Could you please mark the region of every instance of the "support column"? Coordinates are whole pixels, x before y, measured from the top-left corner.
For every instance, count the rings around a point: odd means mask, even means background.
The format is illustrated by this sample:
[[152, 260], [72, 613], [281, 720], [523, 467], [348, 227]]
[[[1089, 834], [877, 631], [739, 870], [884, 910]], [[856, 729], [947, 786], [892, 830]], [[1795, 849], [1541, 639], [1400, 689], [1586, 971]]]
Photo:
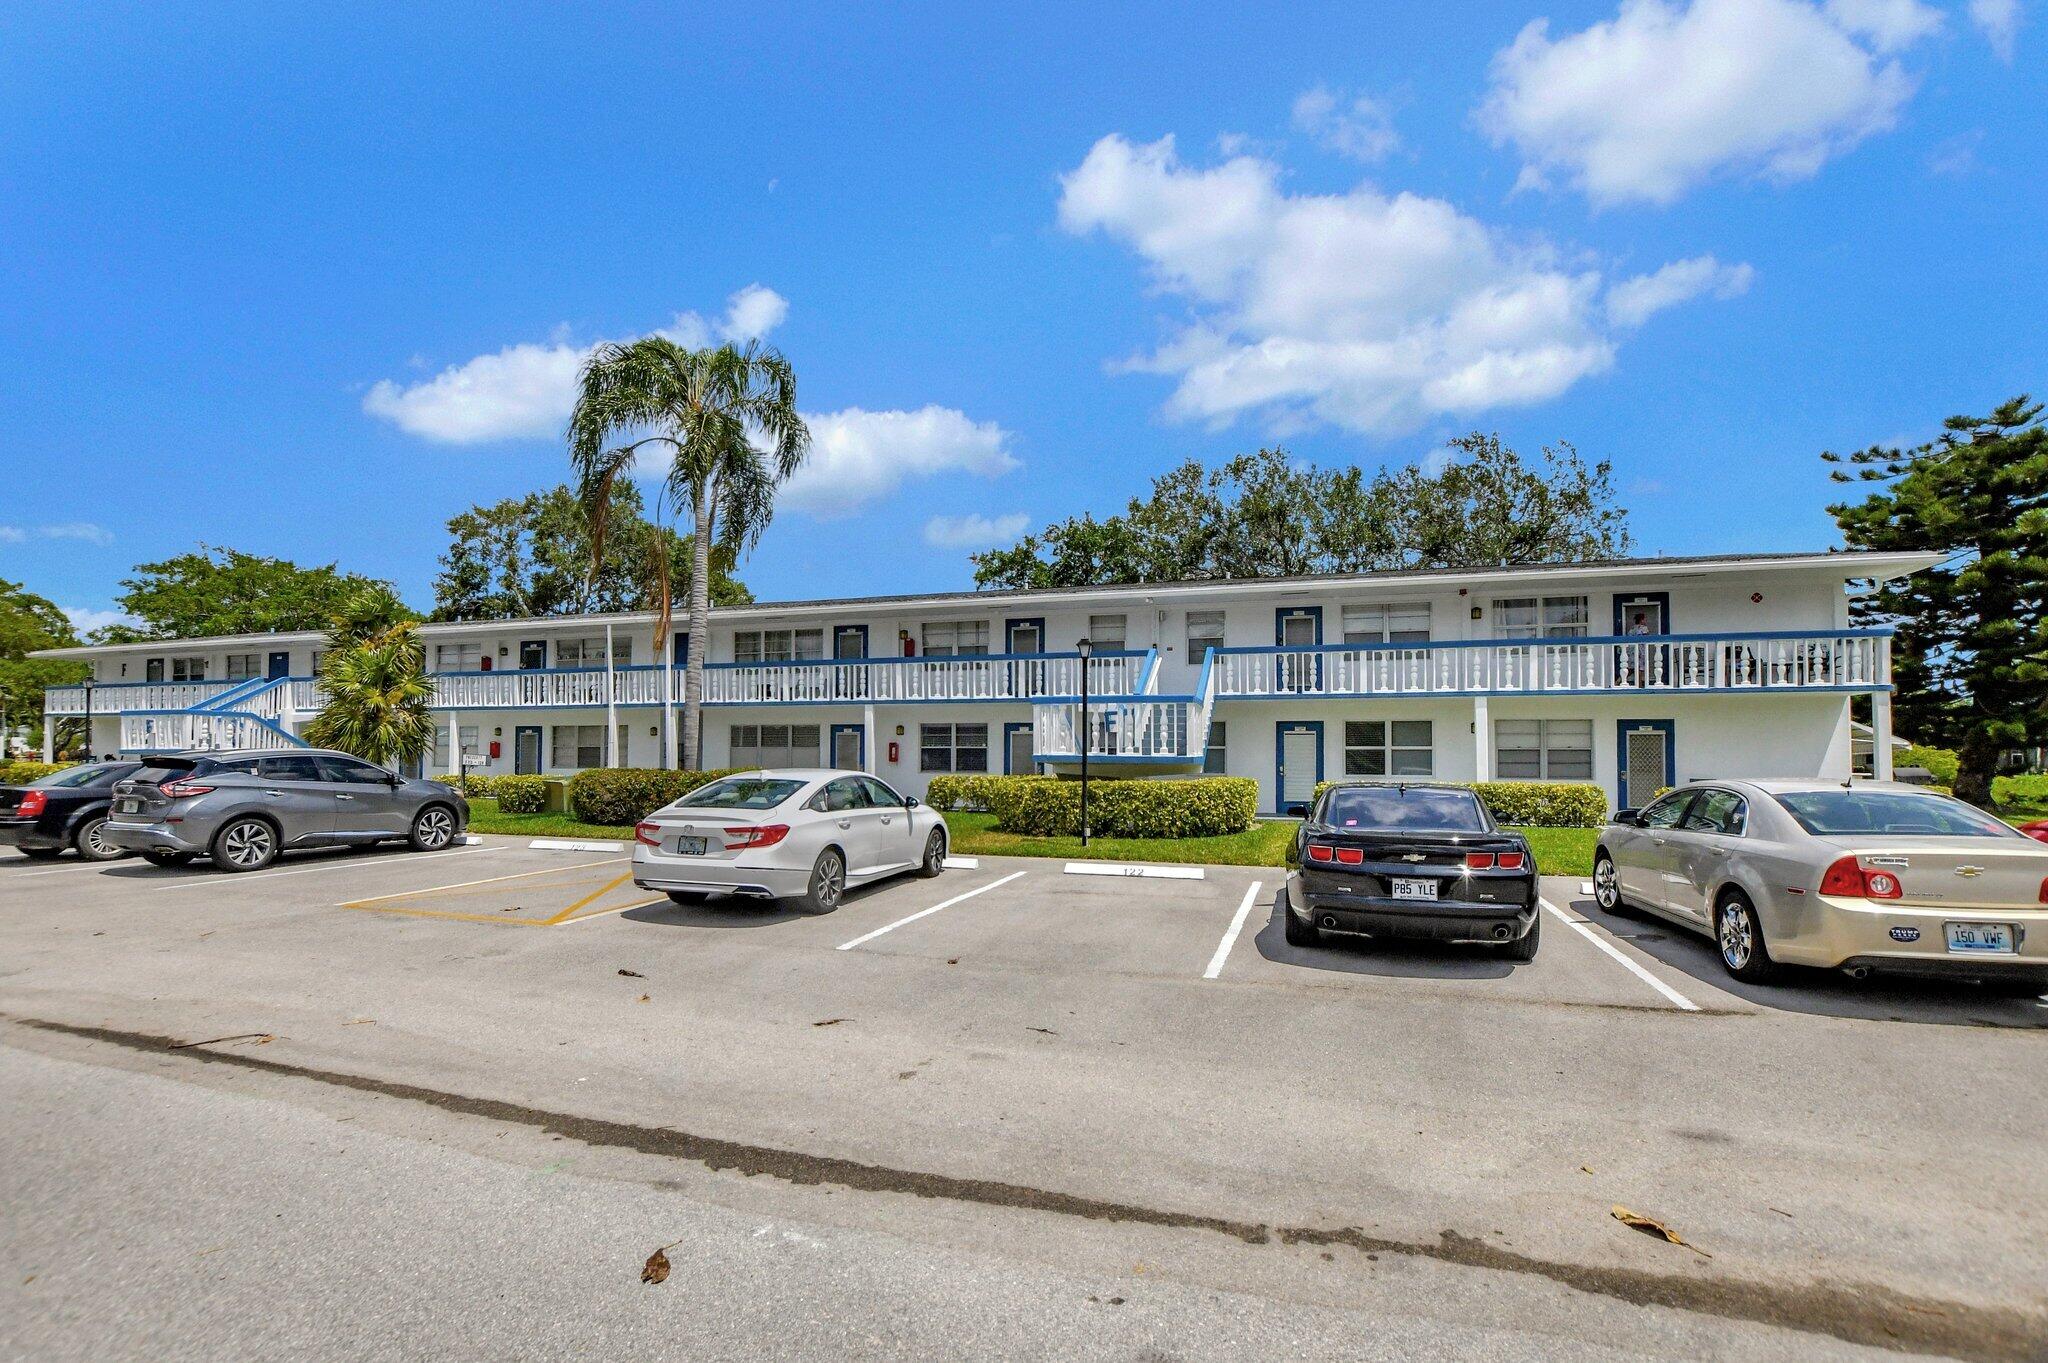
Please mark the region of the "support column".
[[1891, 702], [1892, 698], [1890, 690], [1872, 692], [1873, 775], [1876, 780], [1887, 781], [1894, 779], [1893, 753], [1892, 745], [1893, 733]]
[[448, 774], [459, 776], [462, 772], [462, 755], [460, 739], [459, 712], [450, 711], [448, 715], [448, 745], [449, 753], [447, 769]]
[[863, 744], [864, 770], [871, 775], [879, 775], [878, 769], [879, 761], [876, 750], [878, 736], [875, 721], [875, 707], [870, 703], [863, 709]]
[[1475, 780], [1481, 782], [1491, 781], [1493, 777], [1493, 752], [1490, 733], [1489, 698], [1482, 695], [1473, 697], [1473, 713], [1472, 730], [1475, 741]]
[[605, 755], [607, 767], [617, 768], [620, 764], [617, 743], [618, 735], [615, 674], [613, 662], [613, 626], [608, 623], [605, 630], [607, 691]]
[[55, 759], [55, 718], [46, 711], [43, 716], [43, 744], [42, 755], [44, 763], [52, 763]]

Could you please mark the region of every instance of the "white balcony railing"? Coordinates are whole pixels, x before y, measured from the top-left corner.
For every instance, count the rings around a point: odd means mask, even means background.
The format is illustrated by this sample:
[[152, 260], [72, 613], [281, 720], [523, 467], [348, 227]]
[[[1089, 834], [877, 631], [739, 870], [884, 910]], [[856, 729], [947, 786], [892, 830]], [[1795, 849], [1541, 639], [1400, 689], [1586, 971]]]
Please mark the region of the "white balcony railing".
[[[1088, 708], [1088, 751], [1091, 759], [1181, 761], [1199, 759], [1206, 736], [1206, 725], [1198, 736], [1192, 729], [1191, 716], [1198, 706], [1183, 696], [1157, 699], [1092, 701]], [[1080, 755], [1080, 703], [1063, 701], [1034, 705], [1033, 754], [1041, 760], [1073, 759]]]
[[168, 712], [129, 712], [121, 715], [120, 749], [124, 752], [151, 752], [249, 750], [283, 750], [304, 746], [280, 728], [252, 715], [232, 713], [209, 713], [183, 710]]
[[[217, 680], [192, 682], [95, 683], [91, 687], [91, 713], [103, 717], [138, 710], [175, 710], [189, 708], [246, 683], [242, 681]], [[82, 684], [45, 687], [44, 713], [54, 717], [84, 716], [87, 712], [87, 687]]]
[[1305, 695], [1353, 696], [1505, 693], [1691, 692], [1880, 689], [1890, 685], [1889, 630], [1821, 633], [1770, 633], [1452, 642], [1411, 645], [1360, 645], [1216, 650], [1216, 694], [1223, 699]]

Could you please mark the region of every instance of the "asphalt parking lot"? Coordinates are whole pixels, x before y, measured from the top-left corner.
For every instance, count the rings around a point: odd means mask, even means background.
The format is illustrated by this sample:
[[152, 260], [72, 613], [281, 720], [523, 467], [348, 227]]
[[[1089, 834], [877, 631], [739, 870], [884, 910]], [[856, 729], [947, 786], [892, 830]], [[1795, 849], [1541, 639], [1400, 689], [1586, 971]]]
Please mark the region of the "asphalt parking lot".
[[[342, 1299], [393, 1272], [389, 1217], [441, 1253], [409, 1268], [451, 1353], [505, 1348], [474, 1284], [521, 1271], [546, 1225], [563, 1316], [527, 1350], [536, 1357], [585, 1348], [578, 1303], [606, 1301], [611, 1345], [667, 1340], [688, 1311], [756, 1312], [774, 1298], [852, 1353], [900, 1326], [909, 1300], [947, 1288], [919, 1327], [971, 1331], [981, 1353], [1361, 1356], [1366, 1333], [1382, 1356], [1522, 1354], [1829, 1357], [1902, 1350], [1991, 1358], [2039, 1357], [2048, 1335], [2043, 1004], [1967, 986], [1809, 977], [1766, 991], [1729, 981], [1707, 943], [1654, 920], [1601, 915], [1575, 880], [1547, 879], [1543, 947], [1533, 963], [1430, 945], [1293, 949], [1282, 940], [1276, 870], [1212, 867], [1177, 875], [1069, 874], [1059, 861], [991, 858], [858, 891], [824, 918], [737, 900], [684, 908], [632, 888], [625, 853], [488, 840], [438, 853], [313, 854], [242, 877], [191, 868], [0, 861], [0, 1048], [24, 1101], [8, 1107], [7, 1253], [19, 1302], [0, 1344], [21, 1357], [220, 1356], [221, 1310], [304, 1246], [295, 1173], [320, 1150], [323, 1220], [357, 1227], [327, 1243], [314, 1297]], [[709, 1253], [744, 1221], [899, 1271], [887, 1282], [793, 1283], [745, 1252]], [[150, 1192], [191, 1184], [160, 1216], [207, 1231], [135, 1233], [107, 1192], [148, 1169]], [[467, 1238], [449, 1220], [539, 1180], [571, 1197]], [[418, 1344], [416, 1313], [349, 1316], [361, 1357]], [[131, 1311], [94, 1311], [114, 1244], [147, 1266]], [[677, 1293], [639, 1283], [639, 1263], [678, 1226]], [[251, 1353], [293, 1347], [292, 1325], [254, 1312], [233, 1339]], [[1672, 1226], [1692, 1249], [1622, 1226], [1617, 1204]], [[191, 1235], [222, 1242], [196, 1283], [181, 1256]], [[41, 1139], [92, 1112], [93, 1140]]]

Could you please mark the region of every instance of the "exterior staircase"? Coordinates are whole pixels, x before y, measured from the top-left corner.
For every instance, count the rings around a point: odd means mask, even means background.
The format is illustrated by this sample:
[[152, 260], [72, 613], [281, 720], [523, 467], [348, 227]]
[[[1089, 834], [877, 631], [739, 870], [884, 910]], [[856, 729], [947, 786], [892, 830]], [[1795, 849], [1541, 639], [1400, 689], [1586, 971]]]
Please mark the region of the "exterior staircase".
[[127, 711], [121, 715], [121, 751], [138, 755], [184, 751], [263, 750], [279, 751], [309, 746], [286, 725], [297, 685], [307, 679], [279, 677], [250, 679], [181, 709]]

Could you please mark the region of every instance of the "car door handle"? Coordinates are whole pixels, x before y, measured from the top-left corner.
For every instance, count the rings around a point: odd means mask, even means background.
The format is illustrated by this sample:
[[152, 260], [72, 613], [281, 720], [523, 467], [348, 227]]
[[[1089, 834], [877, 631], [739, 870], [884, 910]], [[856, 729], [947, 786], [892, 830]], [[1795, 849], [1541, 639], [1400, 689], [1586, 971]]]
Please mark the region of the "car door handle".
[[356, 797], [352, 795], [344, 793], [337, 793], [336, 799], [344, 801], [353, 801]]
[[838, 821], [838, 826], [843, 829], [850, 828], [851, 824], [850, 818], [843, 818]]
[[278, 789], [266, 789], [263, 793], [267, 796], [277, 797], [281, 797], [286, 793], [282, 790]]

